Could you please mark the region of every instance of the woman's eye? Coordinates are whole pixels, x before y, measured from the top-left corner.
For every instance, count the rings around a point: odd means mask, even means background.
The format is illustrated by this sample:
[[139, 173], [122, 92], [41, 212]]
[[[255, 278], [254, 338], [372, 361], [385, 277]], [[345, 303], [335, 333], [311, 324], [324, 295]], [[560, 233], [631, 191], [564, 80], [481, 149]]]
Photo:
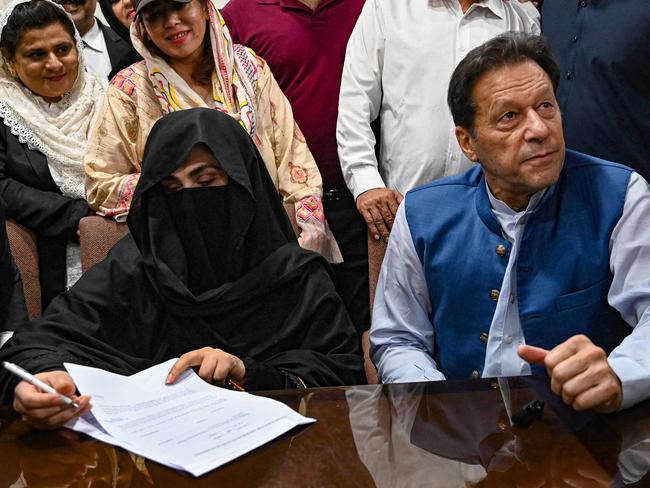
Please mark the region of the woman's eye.
[[163, 181], [162, 184], [163, 190], [166, 192], [171, 192], [176, 191], [182, 188], [182, 186], [175, 182], [171, 182]]

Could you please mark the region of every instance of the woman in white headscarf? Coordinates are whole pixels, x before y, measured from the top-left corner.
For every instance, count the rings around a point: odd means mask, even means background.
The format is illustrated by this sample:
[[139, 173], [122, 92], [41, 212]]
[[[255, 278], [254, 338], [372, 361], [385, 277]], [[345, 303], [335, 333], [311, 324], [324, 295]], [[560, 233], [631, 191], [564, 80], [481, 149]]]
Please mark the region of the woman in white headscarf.
[[90, 206], [101, 215], [124, 219], [128, 211], [136, 184], [139, 178], [146, 140], [153, 124], [165, 114], [196, 107], [214, 108], [236, 119], [249, 134], [261, 154], [274, 184], [285, 203], [294, 204], [297, 223], [301, 230], [299, 241], [302, 247], [322, 253], [330, 262], [341, 262], [342, 257], [326, 222], [321, 201], [322, 183], [320, 173], [303, 137], [294, 120], [290, 105], [264, 61], [247, 48], [233, 43], [214, 0], [132, 0], [136, 17], [131, 27], [131, 37], [134, 47], [144, 60], [118, 73], [113, 79], [108, 89], [107, 100], [86, 157], [87, 195]]
[[0, 15], [0, 48], [3, 56], [0, 71], [0, 195], [5, 202], [7, 218], [14, 220], [30, 229], [37, 235], [43, 308], [55, 296], [76, 281], [81, 272], [77, 233], [79, 220], [91, 212], [85, 199], [83, 162], [89, 134], [99, 112], [98, 107], [105, 95], [105, 88], [99, 80], [85, 71], [82, 43], [71, 19], [60, 6], [45, 0], [15, 0]]

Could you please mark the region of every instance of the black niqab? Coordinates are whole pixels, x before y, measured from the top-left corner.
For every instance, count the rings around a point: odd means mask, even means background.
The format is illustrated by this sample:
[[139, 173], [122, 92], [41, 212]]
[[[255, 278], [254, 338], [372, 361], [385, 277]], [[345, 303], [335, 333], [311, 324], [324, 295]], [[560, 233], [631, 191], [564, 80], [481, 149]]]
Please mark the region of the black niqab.
[[191, 293], [195, 296], [228, 282], [235, 281], [238, 276], [236, 264], [230, 258], [236, 255], [230, 244], [229, 233], [231, 227], [229, 198], [230, 188], [226, 186], [204, 188], [192, 188], [168, 192], [166, 198], [177, 235], [180, 239], [187, 266], [187, 286]]
[[[174, 303], [188, 305], [199, 303], [206, 306], [212, 301], [218, 301], [233, 288], [222, 290], [219, 285], [235, 281], [257, 266], [272, 253], [286, 244], [296, 242], [295, 234], [261, 157], [250, 137], [235, 119], [212, 109], [201, 108], [170, 113], [154, 125], [146, 144], [141, 174], [128, 219], [129, 228], [144, 259], [147, 271], [163, 296]], [[181, 190], [179, 195], [171, 195], [160, 183], [179, 168], [187, 159], [193, 148], [199, 144], [204, 144], [230, 178], [227, 187], [205, 188], [199, 200], [194, 190]], [[203, 219], [212, 221], [214, 227], [208, 229], [208, 234], [224, 233], [223, 239], [211, 250], [206, 249], [200, 233], [206, 233]], [[228, 264], [226, 272], [218, 279], [211, 280], [200, 266], [216, 266], [225, 260]], [[228, 195], [220, 205], [215, 199], [218, 192]], [[201, 292], [197, 297], [192, 288]]]

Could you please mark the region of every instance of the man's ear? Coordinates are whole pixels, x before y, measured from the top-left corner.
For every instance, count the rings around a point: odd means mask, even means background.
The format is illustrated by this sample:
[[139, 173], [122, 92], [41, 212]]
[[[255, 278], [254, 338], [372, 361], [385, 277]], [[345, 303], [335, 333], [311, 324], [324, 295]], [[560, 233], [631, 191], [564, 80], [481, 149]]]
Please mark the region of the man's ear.
[[474, 162], [478, 162], [478, 157], [474, 149], [475, 140], [469, 130], [465, 128], [460, 126], [455, 126], [455, 134], [460, 147], [463, 152], [470, 160]]

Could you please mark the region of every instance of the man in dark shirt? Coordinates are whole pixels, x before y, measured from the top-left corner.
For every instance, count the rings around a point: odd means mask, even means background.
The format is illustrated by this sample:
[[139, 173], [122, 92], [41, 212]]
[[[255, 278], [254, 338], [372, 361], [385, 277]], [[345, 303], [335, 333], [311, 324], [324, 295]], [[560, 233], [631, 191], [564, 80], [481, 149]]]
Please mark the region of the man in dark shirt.
[[369, 328], [367, 246], [366, 225], [356, 208], [354, 200], [345, 184], [337, 154], [336, 129], [338, 100], [346, 45], [365, 0], [230, 0], [222, 12], [234, 42], [248, 46], [267, 61], [278, 83], [291, 103], [296, 120], [305, 137], [322, 175], [324, 190], [323, 202], [326, 215], [343, 255], [344, 263], [335, 266], [337, 288], [359, 333]]
[[542, 31], [549, 41], [558, 59], [562, 72], [558, 94], [558, 98], [564, 120], [564, 131], [567, 147], [605, 159], [618, 161], [632, 167], [646, 179], [650, 178], [650, 65], [647, 61], [650, 57], [650, 5], [648, 0], [619, 0], [615, 2], [599, 0], [545, 0], [542, 9]]

